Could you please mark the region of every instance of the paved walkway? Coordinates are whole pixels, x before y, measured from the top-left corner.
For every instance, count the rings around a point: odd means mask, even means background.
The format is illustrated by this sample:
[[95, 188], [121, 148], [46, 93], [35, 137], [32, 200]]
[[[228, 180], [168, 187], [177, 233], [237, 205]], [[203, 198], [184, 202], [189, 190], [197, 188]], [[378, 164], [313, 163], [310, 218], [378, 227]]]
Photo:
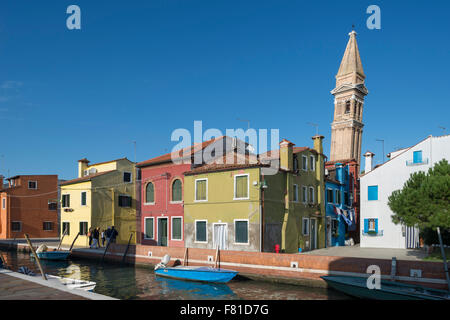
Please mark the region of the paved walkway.
[[46, 281], [39, 276], [35, 276], [33, 277], [10, 271], [11, 270], [0, 269], [0, 300], [116, 300], [116, 299], [102, 295], [77, 289], [70, 289], [61, 284]]
[[358, 245], [353, 246], [346, 246], [332, 247], [310, 251], [301, 254], [318, 255], [328, 256], [351, 257], [369, 258], [380, 259], [387, 259], [391, 260], [394, 256], [399, 260], [420, 261], [428, 255], [424, 250], [418, 249], [399, 249], [377, 248], [362, 248]]

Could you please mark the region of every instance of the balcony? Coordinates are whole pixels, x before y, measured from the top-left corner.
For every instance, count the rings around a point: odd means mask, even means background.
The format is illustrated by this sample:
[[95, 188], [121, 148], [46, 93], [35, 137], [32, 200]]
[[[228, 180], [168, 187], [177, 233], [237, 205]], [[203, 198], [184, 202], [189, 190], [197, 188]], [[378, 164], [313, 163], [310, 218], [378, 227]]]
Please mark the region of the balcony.
[[414, 166], [428, 164], [429, 162], [428, 158], [424, 159], [418, 160], [410, 160], [408, 161], [407, 159], [406, 164], [408, 166]]

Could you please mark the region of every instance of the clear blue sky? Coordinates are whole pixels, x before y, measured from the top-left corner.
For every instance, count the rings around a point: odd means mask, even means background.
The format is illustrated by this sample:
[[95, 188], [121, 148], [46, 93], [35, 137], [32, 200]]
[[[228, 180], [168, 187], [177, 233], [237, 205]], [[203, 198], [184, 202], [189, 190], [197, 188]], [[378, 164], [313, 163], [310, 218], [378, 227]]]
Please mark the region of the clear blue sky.
[[[0, 2], [0, 117], [3, 131], [0, 155], [0, 173], [5, 175], [28, 174], [56, 174], [65, 179], [75, 178], [77, 171], [77, 160], [86, 157], [94, 163], [124, 157], [134, 160], [133, 140], [137, 140], [137, 160], [141, 161], [170, 151], [176, 143], [170, 141], [172, 130], [179, 128], [193, 129], [193, 120], [202, 120], [204, 128], [246, 128], [247, 124], [235, 118], [250, 119], [252, 128], [280, 129], [280, 138], [287, 138], [298, 146], [311, 146], [315, 129], [306, 122], [319, 123], [319, 131], [326, 137], [324, 148], [328, 155], [334, 104], [330, 91], [334, 88], [336, 75], [353, 23], [356, 31], [368, 89], [363, 118], [365, 124], [362, 151], [370, 150], [376, 154], [376, 162], [381, 161], [381, 143], [375, 139], [385, 139], [385, 152], [412, 145], [430, 134], [439, 135], [444, 132], [439, 126], [450, 128], [450, 18], [450, 3], [446, 1], [322, 1], [163, 0], [135, 1], [63, 0], [43, 1], [7, 0]], [[66, 28], [66, 8], [73, 3], [81, 7], [82, 30], [71, 31]], [[381, 7], [381, 30], [368, 30], [366, 8], [373, 3]]]

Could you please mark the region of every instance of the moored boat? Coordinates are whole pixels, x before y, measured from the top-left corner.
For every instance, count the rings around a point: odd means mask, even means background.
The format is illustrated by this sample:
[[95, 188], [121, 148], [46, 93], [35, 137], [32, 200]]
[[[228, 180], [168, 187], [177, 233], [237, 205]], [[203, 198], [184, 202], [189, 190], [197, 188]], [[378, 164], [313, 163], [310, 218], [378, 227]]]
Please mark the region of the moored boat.
[[96, 282], [89, 281], [77, 279], [68, 278], [51, 275], [46, 274], [47, 278], [47, 280], [53, 282], [58, 283], [63, 285], [70, 289], [77, 289], [87, 291], [93, 291], [96, 285]]
[[161, 276], [177, 279], [195, 281], [209, 282], [220, 283], [226, 283], [233, 279], [238, 273], [237, 271], [219, 268], [215, 268], [207, 266], [184, 266], [168, 267], [167, 265], [170, 260], [170, 256], [166, 255], [158, 265], [156, 266], [154, 271], [156, 275]]
[[38, 252], [36, 253], [39, 258], [39, 259], [48, 260], [66, 260], [70, 254], [70, 251], [46, 251], [44, 252]]
[[367, 285], [367, 278], [363, 277], [343, 276], [322, 276], [321, 278], [325, 280], [329, 286], [348, 295], [358, 298], [380, 300], [450, 300], [450, 293], [447, 291], [423, 287], [422, 286], [406, 284], [392, 281], [380, 280], [380, 289], [369, 289]]

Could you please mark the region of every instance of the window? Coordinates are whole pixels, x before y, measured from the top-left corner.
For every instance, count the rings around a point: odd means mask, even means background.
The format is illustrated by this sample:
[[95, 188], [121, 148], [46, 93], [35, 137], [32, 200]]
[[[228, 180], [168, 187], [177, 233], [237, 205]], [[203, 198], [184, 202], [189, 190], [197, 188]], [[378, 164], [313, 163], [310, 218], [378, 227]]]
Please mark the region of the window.
[[335, 191], [335, 202], [336, 204], [340, 204], [342, 200], [341, 197], [341, 191], [337, 189]]
[[334, 203], [333, 194], [333, 190], [331, 189], [327, 189], [327, 203]]
[[345, 205], [349, 207], [350, 205], [349, 197], [348, 192], [344, 191], [344, 201]]
[[6, 198], [3, 198], [2, 201], [2, 208], [5, 209], [6, 209]]
[[378, 219], [376, 218], [371, 218], [367, 219], [364, 219], [364, 233], [378, 233]]
[[28, 189], [31, 189], [36, 190], [37, 188], [37, 181], [28, 181]]
[[131, 207], [132, 203], [132, 198], [130, 196], [124, 195], [119, 195], [119, 199], [118, 203], [119, 207]]
[[46, 231], [52, 231], [53, 229], [53, 223], [51, 222], [43, 222], [43, 230]]
[[293, 169], [294, 171], [298, 171], [299, 168], [298, 163], [298, 159], [296, 155], [294, 155], [293, 158]]
[[62, 195], [62, 207], [65, 208], [69, 208], [70, 206], [70, 195], [68, 194], [64, 194], [66, 195]]
[[313, 187], [309, 187], [309, 203], [314, 203], [315, 201], [314, 193], [314, 189]]
[[182, 218], [180, 217], [173, 217], [172, 220], [172, 240], [182, 240]]
[[294, 202], [298, 202], [298, 185], [296, 184], [293, 185], [294, 197]]
[[177, 179], [172, 183], [172, 201], [175, 202], [181, 202], [182, 200], [182, 185], [181, 180]]
[[413, 153], [413, 162], [414, 164], [421, 163], [422, 163], [422, 151], [416, 151], [414, 152]]
[[207, 242], [207, 221], [196, 221], [195, 228], [196, 229], [195, 232], [196, 236], [195, 241], [198, 242]]
[[368, 186], [368, 200], [371, 201], [378, 200], [378, 186]]
[[304, 236], [308, 236], [309, 234], [309, 219], [307, 218], [303, 218], [302, 221], [302, 233]]
[[81, 206], [86, 206], [87, 198], [87, 193], [85, 192], [81, 192]]
[[132, 181], [132, 173], [130, 172], [124, 172], [123, 175], [123, 182], [127, 183], [131, 183]]
[[248, 244], [248, 221], [246, 220], [235, 220], [235, 243]]
[[308, 165], [307, 167], [308, 160], [306, 156], [302, 156], [302, 170], [307, 171]]
[[154, 184], [151, 182], [149, 182], [146, 186], [146, 188], [145, 203], [149, 204], [152, 203], [152, 205], [155, 201], [154, 192]]
[[20, 232], [22, 229], [22, 223], [17, 221], [13, 221], [12, 223], [11, 221], [11, 231], [14, 232]]
[[48, 210], [57, 210], [57, 207], [58, 205], [56, 200], [48, 200]]
[[81, 222], [80, 221], [79, 226], [80, 235], [87, 235], [88, 231], [88, 222]]
[[234, 199], [248, 199], [249, 197], [248, 193], [249, 189], [249, 176], [250, 175], [247, 174], [243, 175], [235, 175], [234, 178], [234, 188], [235, 190]]
[[66, 235], [70, 235], [70, 223], [68, 222], [64, 222], [63, 221], [62, 226], [61, 234], [64, 234], [66, 231]]
[[345, 114], [351, 113], [350, 112], [350, 101], [346, 101], [345, 108]]
[[302, 199], [303, 203], [307, 203], [307, 188], [306, 186], [302, 186]]
[[313, 171], [315, 170], [315, 158], [312, 154], [310, 157], [310, 170]]
[[154, 239], [154, 218], [145, 218], [145, 233], [144, 238], [147, 239]]
[[207, 201], [207, 179], [202, 179], [200, 180], [196, 180], [195, 189], [195, 200], [198, 201]]

